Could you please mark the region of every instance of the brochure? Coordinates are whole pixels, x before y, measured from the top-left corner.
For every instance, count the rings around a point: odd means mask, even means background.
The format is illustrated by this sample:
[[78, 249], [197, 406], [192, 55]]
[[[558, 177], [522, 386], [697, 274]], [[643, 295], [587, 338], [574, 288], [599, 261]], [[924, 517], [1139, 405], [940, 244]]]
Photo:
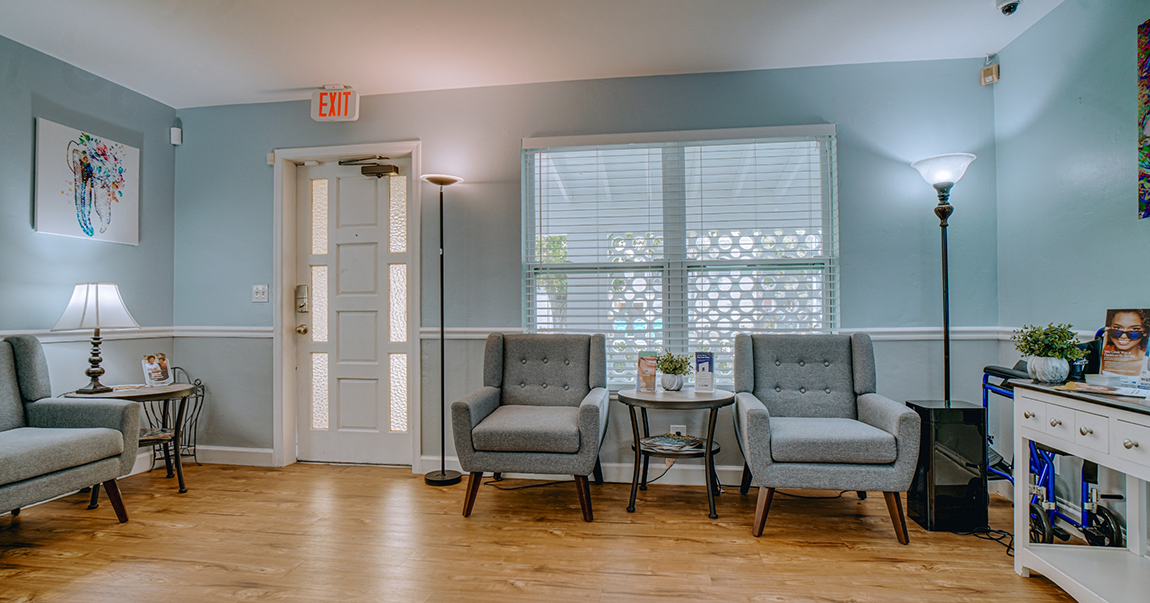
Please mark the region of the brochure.
[[639, 352], [637, 372], [637, 388], [639, 392], [648, 392], [652, 393], [656, 391], [657, 352], [651, 351]]
[[710, 352], [696, 352], [695, 357], [696, 374], [695, 377], [695, 391], [707, 393], [714, 391], [714, 365], [713, 354]]
[[1054, 386], [1056, 390], [1090, 393], [1113, 395], [1146, 398], [1150, 398], [1150, 389], [1146, 389], [1129, 387], [1119, 387], [1089, 384], [1077, 382], [1067, 382], [1066, 384]]
[[166, 385], [173, 383], [173, 376], [169, 368], [165, 354], [161, 353], [145, 355], [142, 361], [145, 383], [149, 387], [153, 386]]
[[1150, 370], [1147, 359], [1147, 341], [1150, 334], [1150, 309], [1112, 309], [1107, 311], [1101, 359], [1100, 374], [1119, 376], [1122, 386], [1150, 388]]

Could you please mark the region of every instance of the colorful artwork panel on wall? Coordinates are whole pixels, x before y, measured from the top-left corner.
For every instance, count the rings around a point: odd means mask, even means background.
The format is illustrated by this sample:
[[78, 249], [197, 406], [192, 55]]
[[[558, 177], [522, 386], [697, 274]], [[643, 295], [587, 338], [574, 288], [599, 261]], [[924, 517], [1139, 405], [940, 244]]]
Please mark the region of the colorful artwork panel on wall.
[[1139, 195], [1139, 218], [1150, 218], [1150, 19], [1138, 27], [1138, 68], [1139, 120], [1138, 124], [1139, 132], [1139, 177], [1138, 189]]
[[139, 149], [37, 117], [35, 231], [45, 233], [134, 245], [138, 245], [139, 201]]

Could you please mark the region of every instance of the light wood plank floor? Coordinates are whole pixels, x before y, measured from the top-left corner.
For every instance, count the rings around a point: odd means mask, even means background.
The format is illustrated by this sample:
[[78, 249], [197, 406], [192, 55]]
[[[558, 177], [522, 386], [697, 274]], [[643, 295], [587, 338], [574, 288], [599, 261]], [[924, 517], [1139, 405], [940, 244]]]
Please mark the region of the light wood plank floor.
[[[161, 469], [121, 480], [120, 486], [131, 521], [120, 525], [105, 498], [98, 510], [86, 510], [87, 495], [78, 494], [27, 509], [18, 517], [0, 516], [0, 601], [246, 601], [579, 602], [754, 601], [1061, 602], [1072, 600], [1045, 578], [1018, 578], [1003, 545], [969, 536], [927, 532], [909, 521], [911, 545], [898, 545], [881, 494], [860, 502], [852, 492], [833, 500], [806, 500], [777, 495], [762, 538], [750, 536], [755, 497], [730, 488], [717, 500], [719, 520], [708, 520], [703, 488], [655, 484], [639, 497], [636, 514], [625, 513], [629, 484], [592, 485], [595, 522], [582, 522], [573, 483], [510, 492], [484, 486], [471, 518], [460, 517], [465, 483], [447, 488], [428, 487], [408, 469], [298, 464], [280, 469], [208, 465], [187, 467], [188, 494], [180, 495]], [[998, 498], [991, 507], [992, 526], [1009, 529], [1011, 505]], [[509, 479], [504, 486], [528, 483]]]

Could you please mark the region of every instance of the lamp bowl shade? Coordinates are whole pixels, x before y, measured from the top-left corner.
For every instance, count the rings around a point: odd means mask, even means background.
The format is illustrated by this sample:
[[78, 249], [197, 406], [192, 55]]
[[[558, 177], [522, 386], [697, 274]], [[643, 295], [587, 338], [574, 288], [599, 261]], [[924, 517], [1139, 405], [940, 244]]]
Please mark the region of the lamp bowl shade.
[[967, 168], [976, 158], [975, 154], [965, 153], [953, 153], [934, 156], [916, 161], [910, 165], [917, 169], [925, 180], [932, 186], [943, 183], [957, 183], [963, 176]]
[[449, 186], [463, 181], [462, 178], [454, 176], [441, 174], [426, 174], [421, 176], [421, 179], [434, 185], [441, 186]]
[[115, 283], [78, 283], [67, 306], [52, 331], [81, 330], [107, 328], [140, 328], [127, 309]]

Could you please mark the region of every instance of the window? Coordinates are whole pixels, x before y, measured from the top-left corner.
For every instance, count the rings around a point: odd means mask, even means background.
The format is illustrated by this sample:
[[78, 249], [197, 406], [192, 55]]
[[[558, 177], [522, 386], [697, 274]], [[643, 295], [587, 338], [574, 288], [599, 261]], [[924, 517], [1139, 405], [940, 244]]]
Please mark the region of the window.
[[633, 386], [637, 351], [666, 349], [676, 352], [713, 351], [719, 384], [733, 385], [733, 337], [735, 332], [827, 332], [838, 327], [836, 172], [834, 125], [743, 130], [524, 140], [523, 165], [524, 326], [528, 332], [601, 332], [607, 336], [608, 380], [612, 387]]

